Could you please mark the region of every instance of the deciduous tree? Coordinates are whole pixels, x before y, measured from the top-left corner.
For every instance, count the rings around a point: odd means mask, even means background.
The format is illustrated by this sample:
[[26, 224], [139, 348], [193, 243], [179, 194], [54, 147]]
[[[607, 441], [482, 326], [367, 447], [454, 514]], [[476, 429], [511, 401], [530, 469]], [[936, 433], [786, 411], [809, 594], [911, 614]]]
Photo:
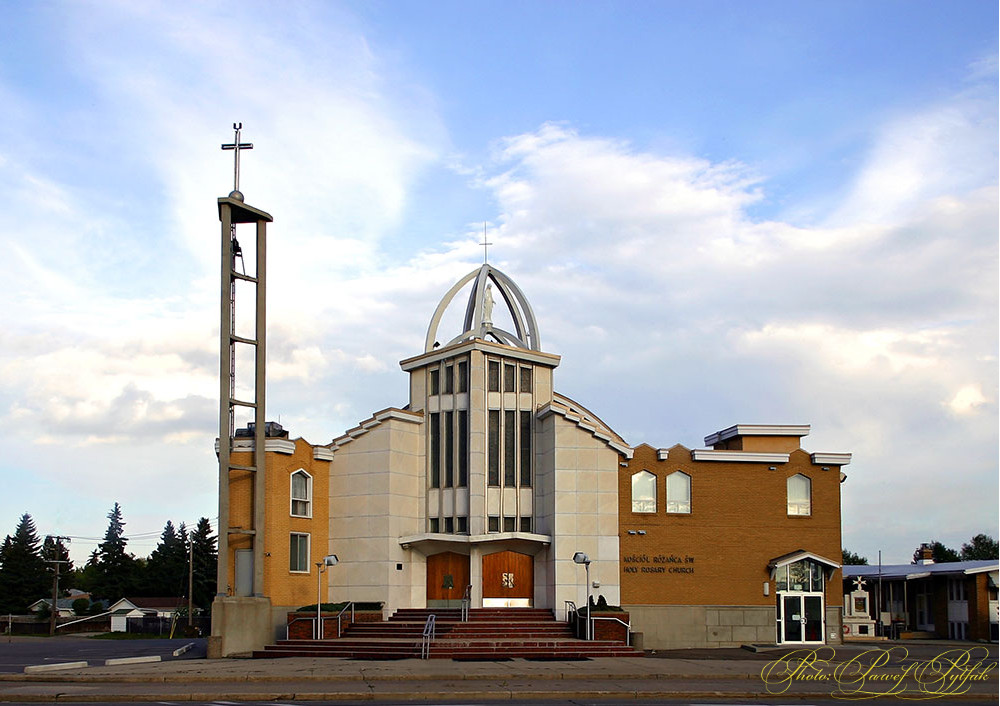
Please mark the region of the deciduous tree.
[[961, 560], [981, 560], [996, 559], [1000, 558], [1000, 546], [995, 538], [985, 534], [978, 534], [971, 539], [969, 543], [963, 543], [961, 550]]

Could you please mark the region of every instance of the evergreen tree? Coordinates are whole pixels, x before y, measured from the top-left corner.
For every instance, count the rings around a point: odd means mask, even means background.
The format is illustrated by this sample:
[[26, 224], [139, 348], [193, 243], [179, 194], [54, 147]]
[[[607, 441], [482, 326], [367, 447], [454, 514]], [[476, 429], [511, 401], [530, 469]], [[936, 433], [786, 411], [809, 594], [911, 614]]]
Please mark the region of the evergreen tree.
[[40, 541], [30, 514], [25, 513], [20, 519], [13, 536], [7, 536], [0, 550], [0, 613], [27, 613], [27, 606], [36, 600], [51, 594], [51, 586], [39, 548]]
[[985, 534], [978, 534], [971, 539], [969, 543], [963, 543], [961, 550], [961, 560], [980, 560], [997, 559], [1000, 555], [1000, 546], [995, 538]]
[[193, 598], [194, 604], [203, 609], [209, 609], [216, 593], [217, 573], [217, 538], [213, 535], [209, 520], [203, 517], [199, 519], [195, 529], [190, 533], [190, 540], [192, 545], [193, 573]]
[[98, 547], [96, 559], [96, 575], [93, 590], [98, 597], [114, 601], [133, 593], [136, 587], [137, 570], [135, 557], [126, 551], [127, 540], [124, 536], [124, 523], [120, 505], [116, 502], [112, 510], [108, 515], [109, 523], [104, 540]]
[[187, 586], [187, 566], [188, 562], [187, 549], [188, 540], [186, 528], [182, 522], [179, 531], [175, 530], [172, 522], [168, 520], [161, 535], [160, 542], [147, 561], [144, 574], [143, 592], [150, 596], [167, 597], [179, 597], [186, 594]]

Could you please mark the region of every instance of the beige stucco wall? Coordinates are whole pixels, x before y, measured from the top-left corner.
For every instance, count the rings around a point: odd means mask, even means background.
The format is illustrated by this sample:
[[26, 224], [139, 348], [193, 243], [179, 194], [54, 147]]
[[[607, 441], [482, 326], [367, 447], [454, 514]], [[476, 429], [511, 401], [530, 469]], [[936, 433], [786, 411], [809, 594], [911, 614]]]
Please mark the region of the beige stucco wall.
[[546, 605], [554, 609], [559, 618], [565, 617], [565, 601], [570, 600], [581, 606], [586, 602], [586, 571], [571, 560], [577, 551], [586, 553], [591, 558], [590, 581], [600, 583], [600, 587], [591, 590], [594, 596], [603, 595], [611, 605], [620, 601], [617, 483], [618, 479], [619, 453], [575, 423], [554, 412], [537, 421], [540, 453], [536, 455], [538, 482], [537, 493], [539, 531], [552, 536], [553, 540], [548, 552], [549, 568], [546, 578]]
[[416, 553], [404, 550], [399, 544], [399, 537], [417, 533], [423, 529], [424, 447], [423, 423], [390, 418], [372, 427], [368, 431], [337, 449], [331, 467], [329, 553], [338, 554], [341, 563], [326, 572], [329, 600], [382, 601], [388, 613], [402, 606], [420, 605], [423, 601], [424, 567]]

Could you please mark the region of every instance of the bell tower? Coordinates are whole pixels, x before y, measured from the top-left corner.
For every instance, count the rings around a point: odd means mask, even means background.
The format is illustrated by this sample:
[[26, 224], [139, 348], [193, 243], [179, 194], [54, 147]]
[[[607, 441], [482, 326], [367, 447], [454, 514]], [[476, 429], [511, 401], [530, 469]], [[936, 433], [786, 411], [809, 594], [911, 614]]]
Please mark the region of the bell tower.
[[[265, 481], [266, 283], [266, 227], [273, 219], [268, 213], [248, 205], [239, 189], [240, 151], [254, 148], [252, 144], [240, 142], [242, 123], [234, 123], [235, 141], [221, 148], [234, 151], [234, 187], [228, 196], [217, 198], [221, 231], [220, 348], [220, 392], [218, 449], [219, 469], [219, 520], [217, 593], [213, 605], [209, 657], [220, 657], [261, 647], [271, 639], [270, 600], [264, 593]], [[238, 463], [232, 459], [238, 418], [247, 418], [247, 429], [253, 436], [252, 454], [240, 453]], [[253, 226], [256, 246], [249, 274], [237, 236], [237, 226]], [[246, 332], [237, 326], [237, 293], [251, 289], [248, 303], [252, 305], [252, 315]]]

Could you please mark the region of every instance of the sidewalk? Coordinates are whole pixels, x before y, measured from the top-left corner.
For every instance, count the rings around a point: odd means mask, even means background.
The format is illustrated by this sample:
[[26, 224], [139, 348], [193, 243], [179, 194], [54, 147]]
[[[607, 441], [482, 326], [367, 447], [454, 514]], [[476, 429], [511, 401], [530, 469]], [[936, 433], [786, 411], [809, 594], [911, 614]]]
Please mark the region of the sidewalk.
[[[410, 700], [490, 700], [600, 698], [626, 700], [668, 698], [764, 698], [829, 697], [838, 685], [827, 681], [802, 681], [774, 679], [770, 692], [761, 674], [779, 655], [765, 656], [746, 653], [747, 658], [680, 658], [605, 658], [568, 662], [547, 662], [518, 659], [498, 662], [459, 662], [448, 660], [361, 661], [317, 658], [298, 658], [267, 660], [183, 660], [109, 667], [97, 666], [41, 675], [0, 675], [0, 701], [41, 702], [64, 701], [226, 701], [327, 700], [345, 701]], [[951, 698], [984, 700], [994, 704], [998, 690], [995, 665], [984, 681], [969, 681], [947, 692]], [[874, 668], [866, 678], [865, 688], [889, 689], [893, 686], [872, 676], [899, 674], [898, 665]], [[853, 646], [842, 653], [845, 659], [872, 647]], [[916, 679], [908, 688], [920, 689]], [[930, 684], [930, 672], [922, 683]]]

